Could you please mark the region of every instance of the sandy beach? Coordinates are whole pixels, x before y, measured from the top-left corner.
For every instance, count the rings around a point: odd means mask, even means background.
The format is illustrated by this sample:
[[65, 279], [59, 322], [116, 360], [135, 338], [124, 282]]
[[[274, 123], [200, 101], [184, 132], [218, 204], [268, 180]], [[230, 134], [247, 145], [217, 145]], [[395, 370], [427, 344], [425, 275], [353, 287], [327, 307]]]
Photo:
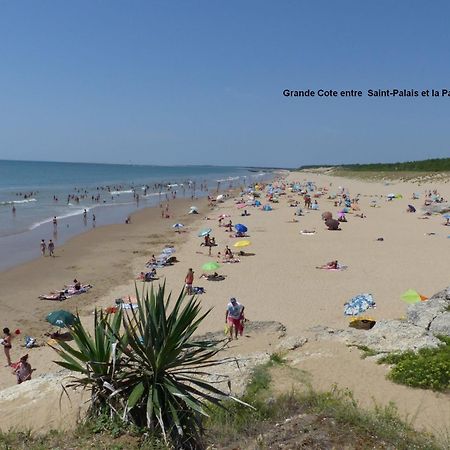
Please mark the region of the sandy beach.
[[[195, 270], [194, 286], [203, 286], [207, 292], [200, 296], [204, 307], [213, 309], [202, 325], [201, 332], [223, 330], [225, 307], [230, 297], [236, 297], [245, 306], [246, 316], [250, 321], [279, 321], [287, 327], [288, 334], [309, 337], [313, 326], [347, 328], [348, 320], [343, 313], [343, 304], [357, 294], [367, 292], [373, 295], [378, 308], [368, 311], [374, 319], [391, 319], [405, 317], [406, 305], [399, 296], [410, 287], [428, 297], [450, 285], [448, 251], [450, 228], [442, 226], [442, 218], [433, 215], [427, 220], [419, 220], [425, 189], [437, 189], [444, 198], [450, 199], [450, 184], [442, 181], [419, 185], [409, 182], [382, 183], [340, 178], [315, 173], [291, 172], [286, 181], [312, 181], [332, 192], [343, 186], [354, 196], [360, 195], [359, 205], [366, 219], [347, 214], [348, 222], [341, 224], [342, 231], [328, 231], [321, 219], [321, 212], [330, 211], [335, 215], [339, 209], [325, 196], [318, 199], [319, 211], [310, 210], [293, 222], [295, 208], [288, 207], [286, 195], [267, 212], [249, 206], [250, 216], [242, 217], [232, 198], [210, 209], [205, 199], [196, 200], [200, 215], [187, 215], [192, 200], [171, 201], [171, 219], [161, 219], [160, 208], [148, 208], [133, 215], [131, 224], [100, 227], [73, 238], [57, 250], [55, 258], [41, 258], [0, 273], [0, 312], [3, 325], [23, 333], [13, 340], [12, 359], [17, 360], [26, 350], [20, 347], [25, 335], [35, 336], [41, 345], [48, 339], [43, 334], [52, 329], [44, 320], [47, 313], [56, 309], [78, 311], [83, 321], [91, 321], [93, 308], [112, 306], [116, 298], [134, 293], [134, 275], [141, 271], [152, 254], [158, 254], [166, 244], [174, 244], [179, 263], [157, 271], [161, 281], [166, 281], [168, 290], [178, 294], [189, 266]], [[360, 358], [357, 350], [335, 342], [311, 340], [299, 351], [296, 366], [310, 373], [313, 387], [327, 390], [334, 384], [352, 389], [357, 399], [367, 407], [376, 402], [384, 405], [393, 400], [404, 417], [414, 418], [415, 427], [441, 431], [450, 424], [450, 395], [407, 388], [385, 380], [388, 368]], [[226, 245], [232, 246], [238, 240], [217, 223], [219, 214], [229, 214], [233, 223], [244, 223], [249, 229], [250, 246], [245, 249], [249, 256], [241, 256], [239, 264], [222, 264], [218, 272], [226, 278], [217, 282], [199, 279], [204, 262], [217, 261], [217, 251], [223, 254]], [[74, 278], [94, 286], [88, 293], [60, 302], [38, 300], [38, 295], [58, 289]], [[54, 352], [45, 345], [28, 351], [36, 376], [57, 370]], [[244, 338], [231, 343], [230, 354], [256, 350], [271, 352], [266, 343]], [[209, 256], [196, 233], [204, 227], [210, 227], [218, 245]], [[340, 273], [319, 270], [315, 267], [335, 259], [349, 267]], [[2, 429], [20, 425], [29, 426], [22, 413], [12, 414], [1, 425]], [[0, 390], [16, 384], [9, 368], [1, 367]], [[33, 419], [32, 426], [41, 429], [59, 425], [62, 416], [51, 420], [43, 413], [45, 420]], [[183, 233], [175, 233], [171, 225], [179, 221], [186, 225]], [[409, 202], [417, 207], [417, 213], [411, 215], [405, 211]], [[384, 197], [391, 192], [404, 196], [390, 201]], [[300, 230], [316, 230], [313, 235], [301, 235]], [[410, 200], [414, 191], [422, 193], [418, 200]], [[369, 207], [372, 199], [377, 199], [378, 208]], [[14, 401], [6, 405], [13, 412]], [[302, 200], [298, 194], [293, 194], [294, 199]]]

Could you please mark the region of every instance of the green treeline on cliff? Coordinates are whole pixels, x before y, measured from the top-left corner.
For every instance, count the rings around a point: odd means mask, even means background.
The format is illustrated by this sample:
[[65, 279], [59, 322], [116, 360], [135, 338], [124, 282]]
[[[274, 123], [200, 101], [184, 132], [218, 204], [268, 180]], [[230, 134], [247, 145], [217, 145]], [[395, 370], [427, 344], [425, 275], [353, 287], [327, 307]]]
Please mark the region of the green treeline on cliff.
[[435, 159], [431, 159], [418, 161], [414, 161], [390, 163], [355, 164], [333, 165], [305, 165], [300, 167], [299, 169], [309, 169], [323, 167], [335, 167], [341, 169], [352, 171], [380, 171], [384, 172], [401, 171], [432, 172], [450, 171], [450, 158], [437, 158]]

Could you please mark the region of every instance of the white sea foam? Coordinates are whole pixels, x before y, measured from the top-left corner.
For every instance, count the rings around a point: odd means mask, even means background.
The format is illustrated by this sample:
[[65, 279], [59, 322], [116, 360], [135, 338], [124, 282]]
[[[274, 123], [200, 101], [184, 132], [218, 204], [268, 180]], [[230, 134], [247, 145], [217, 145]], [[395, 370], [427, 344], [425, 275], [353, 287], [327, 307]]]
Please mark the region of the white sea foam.
[[31, 199], [14, 200], [8, 201], [4, 201], [0, 202], [0, 205], [8, 205], [19, 204], [23, 204], [31, 202], [35, 202], [38, 201], [34, 198], [29, 198]]
[[[72, 211], [62, 215], [58, 216], [57, 215], [57, 220], [62, 220], [71, 217], [83, 214], [84, 210], [85, 209], [77, 209], [79, 210]], [[32, 230], [40, 226], [45, 224], [50, 223], [53, 221], [53, 217], [49, 217], [41, 221], [33, 223], [29, 228], [29, 230]], [[88, 211], [92, 208], [86, 208], [86, 211]]]
[[133, 193], [135, 191], [131, 190], [123, 190], [119, 191], [111, 191], [110, 194], [112, 195], [129, 194]]

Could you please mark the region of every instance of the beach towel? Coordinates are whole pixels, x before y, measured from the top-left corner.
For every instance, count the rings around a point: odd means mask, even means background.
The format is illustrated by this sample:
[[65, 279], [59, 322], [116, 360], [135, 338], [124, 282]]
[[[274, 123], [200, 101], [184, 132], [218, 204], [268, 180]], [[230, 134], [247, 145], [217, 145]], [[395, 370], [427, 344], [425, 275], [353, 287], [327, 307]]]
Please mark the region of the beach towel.
[[348, 302], [344, 304], [344, 315], [355, 316], [365, 311], [370, 308], [375, 308], [376, 304], [371, 294], [367, 293], [363, 293], [358, 295], [354, 297]]
[[342, 271], [347, 269], [349, 267], [345, 265], [338, 265], [338, 267], [336, 268], [323, 268], [324, 270], [331, 271]]
[[92, 287], [92, 285], [88, 284], [84, 285], [82, 285], [81, 288], [77, 290], [73, 287], [68, 287], [68, 288], [64, 290], [64, 295], [68, 298], [73, 296], [82, 294], [88, 292]]
[[315, 231], [302, 230], [300, 233], [303, 235], [314, 235], [315, 233]]
[[132, 309], [136, 309], [140, 306], [138, 304], [132, 303], [121, 303], [120, 306], [121, 309], [127, 309], [125, 310]]
[[67, 299], [68, 298], [67, 294], [53, 293], [48, 294], [40, 295], [38, 298], [42, 300], [59, 301], [63, 301]]

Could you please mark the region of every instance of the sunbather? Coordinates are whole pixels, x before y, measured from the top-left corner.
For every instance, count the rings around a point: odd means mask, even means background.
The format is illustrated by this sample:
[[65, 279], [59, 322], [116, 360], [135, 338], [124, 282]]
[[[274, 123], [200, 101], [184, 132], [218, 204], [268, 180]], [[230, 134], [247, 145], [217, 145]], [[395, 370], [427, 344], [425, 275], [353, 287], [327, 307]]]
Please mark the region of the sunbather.
[[220, 275], [216, 272], [212, 273], [214, 274], [205, 274], [205, 273], [200, 276], [200, 278], [205, 278], [209, 281], [221, 281], [225, 279], [225, 277], [224, 275]]
[[338, 261], [336, 260], [332, 261], [331, 261], [321, 266], [316, 266], [317, 269], [338, 269], [339, 267]]
[[37, 298], [42, 299], [49, 300], [62, 301], [67, 299], [67, 296], [66, 296], [64, 291], [61, 291], [57, 292], [52, 292], [48, 294], [41, 295]]

